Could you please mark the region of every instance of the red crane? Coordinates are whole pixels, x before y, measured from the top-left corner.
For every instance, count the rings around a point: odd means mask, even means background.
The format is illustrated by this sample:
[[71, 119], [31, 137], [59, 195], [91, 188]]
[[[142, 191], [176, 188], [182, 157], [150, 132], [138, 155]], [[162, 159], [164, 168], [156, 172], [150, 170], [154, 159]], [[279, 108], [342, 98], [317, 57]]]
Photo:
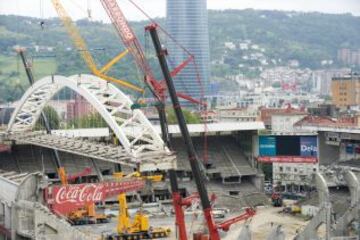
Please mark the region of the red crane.
[[[149, 86], [153, 94], [159, 101], [164, 102], [166, 97], [166, 87], [164, 81], [159, 81], [155, 79], [154, 75], [150, 66], [146, 58], [143, 50], [134, 32], [130, 26], [118, 4], [116, 0], [101, 0], [101, 2], [123, 43], [133, 57], [136, 63], [137, 67], [141, 70], [144, 75], [144, 79], [145, 83]], [[187, 64], [193, 60], [193, 56], [190, 55], [188, 59], [175, 68], [171, 73], [172, 77], [178, 74]], [[206, 103], [191, 97], [183, 93], [178, 93], [177, 96], [193, 103], [206, 106]]]
[[222, 230], [226, 232], [227, 231], [228, 231], [231, 225], [240, 221], [246, 220], [252, 217], [256, 214], [256, 211], [252, 208], [246, 208], [244, 213], [240, 215], [217, 224], [217, 228]]
[[[157, 24], [151, 24], [145, 28], [150, 33], [160, 66], [163, 73], [176, 116], [182, 137], [185, 143], [185, 149], [187, 150], [188, 158], [192, 172], [196, 185], [203, 210], [204, 218], [206, 222], [209, 234], [209, 240], [220, 240], [219, 229], [226, 231], [229, 229], [231, 225], [239, 221], [252, 217], [255, 213], [254, 209], [250, 208], [243, 214], [228, 220], [220, 224], [216, 224], [212, 213], [212, 206], [209, 199], [203, 175], [202, 175], [198, 159], [184, 116], [176, 91], [166, 60], [167, 51], [162, 48], [157, 31]], [[176, 221], [180, 221], [178, 227], [183, 230], [185, 229], [185, 223], [183, 217], [182, 207], [186, 201], [182, 201], [178, 198], [176, 203], [173, 199], [175, 210], [180, 208], [182, 215], [178, 215], [183, 218], [179, 220], [177, 215], [176, 217]], [[180, 234], [180, 240], [187, 239], [186, 232], [183, 239]], [[175, 183], [177, 184], [175, 175]], [[172, 180], [170, 184], [174, 184]], [[171, 180], [172, 175], [171, 173], [170, 178]], [[206, 233], [202, 233], [203, 236]]]
[[[126, 19], [120, 8], [115, 0], [100, 0], [103, 6], [109, 16], [123, 43], [133, 57], [138, 67], [143, 73], [145, 82], [149, 87], [154, 97], [161, 103], [156, 106], [158, 112], [161, 125], [162, 137], [167, 146], [170, 147], [169, 137], [165, 110], [166, 90], [166, 86], [164, 81], [161, 82], [156, 80], [152, 71], [146, 59], [141, 46], [135, 34]], [[184, 204], [183, 200], [179, 192], [176, 173], [175, 169], [170, 169], [168, 172], [171, 185], [173, 205], [175, 212], [175, 222], [179, 236], [179, 239], [183, 240], [187, 239], [183, 208]], [[193, 58], [191, 55], [189, 58], [177, 67], [170, 73], [172, 77], [181, 71]], [[201, 101], [192, 98], [192, 97], [179, 93], [177, 95], [192, 102], [202, 104]]]
[[[170, 94], [182, 133], [183, 137], [186, 141], [187, 145], [192, 145], [188, 149], [189, 160], [191, 164], [203, 209], [205, 219], [207, 223], [211, 240], [216, 240], [220, 239], [218, 229], [228, 229], [230, 225], [245, 218], [244, 216], [233, 218], [219, 225], [215, 224], [212, 214], [211, 204], [208, 197], [206, 188], [201, 177], [200, 168], [182, 113], [181, 107], [177, 99], [174, 104], [174, 98], [180, 97], [197, 104], [206, 105], [206, 104], [182, 93], [176, 93], [173, 86], [171, 90], [168, 83], [173, 81], [170, 79], [183, 69], [193, 58], [191, 55], [188, 59], [178, 66], [171, 73], [167, 67], [164, 67], [164, 64], [160, 64], [166, 81], [158, 81], [155, 79], [151, 69], [146, 59], [141, 46], [135, 34], [129, 25], [116, 0], [100, 0], [103, 6], [110, 18], [124, 44], [133, 57], [138, 67], [144, 75], [144, 81], [149, 87], [153, 95], [161, 103], [157, 106], [164, 142], [170, 147], [165, 113], [164, 109], [166, 96], [166, 87], [168, 87]], [[187, 238], [184, 217], [184, 213], [182, 207], [188, 204], [187, 199], [183, 200], [178, 190], [176, 173], [174, 169], [169, 169], [169, 175], [171, 186], [173, 202], [176, 218], [176, 224], [180, 240], [186, 240]], [[166, 61], [164, 56], [167, 54], [166, 50], [161, 49], [159, 39], [157, 41], [156, 51], [160, 62], [164, 63]], [[154, 42], [154, 36], [157, 35], [156, 30], [156, 26], [153, 25], [146, 28], [151, 34]]]

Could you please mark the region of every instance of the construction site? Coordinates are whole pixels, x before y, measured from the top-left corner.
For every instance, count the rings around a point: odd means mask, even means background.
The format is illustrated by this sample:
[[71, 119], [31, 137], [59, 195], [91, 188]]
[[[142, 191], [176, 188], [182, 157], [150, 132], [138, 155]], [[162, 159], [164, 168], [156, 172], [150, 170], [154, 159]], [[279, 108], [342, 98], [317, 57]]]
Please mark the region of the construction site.
[[[129, 240], [146, 239], [275, 240], [354, 240], [360, 237], [360, 168], [356, 166], [338, 165], [335, 158], [332, 163], [324, 164], [324, 171], [316, 171], [306, 176], [312, 179], [308, 191], [289, 196], [280, 191], [276, 183], [267, 183], [259, 160], [259, 133], [266, 128], [262, 121], [207, 123], [207, 101], [195, 98], [176, 90], [173, 80], [189, 66], [196, 63], [192, 54], [180, 46], [186, 56], [178, 66], [170, 66], [166, 47], [170, 40], [176, 42], [159, 23], [150, 18], [143, 30], [148, 34], [152, 52], [158, 71], [148, 61], [144, 49], [127, 20], [117, 0], [100, 0], [119, 37], [119, 44], [124, 45], [124, 50], [102, 67], [98, 66], [75, 24], [59, 0], [51, 0], [53, 5], [74, 46], [91, 74], [80, 73], [70, 76], [50, 75], [40, 79], [34, 79], [34, 68], [29, 63], [27, 50], [19, 45], [15, 50], [25, 71], [29, 85], [9, 116], [9, 121], [0, 127], [0, 239], [84, 239]], [[95, 123], [103, 122], [106, 126], [79, 127], [53, 128], [53, 118], [45, 111], [63, 91], [70, 91], [77, 98], [87, 102], [97, 117]], [[107, 74], [114, 65], [122, 61], [125, 56], [131, 57], [134, 67], [140, 72], [142, 84], [137, 85]], [[201, 123], [186, 124], [184, 107], [189, 105], [202, 113], [205, 120]], [[333, 148], [318, 140], [321, 157], [335, 156]], [[174, 125], [168, 123], [167, 109], [173, 111], [176, 120]], [[134, 91], [139, 97], [127, 93]]]

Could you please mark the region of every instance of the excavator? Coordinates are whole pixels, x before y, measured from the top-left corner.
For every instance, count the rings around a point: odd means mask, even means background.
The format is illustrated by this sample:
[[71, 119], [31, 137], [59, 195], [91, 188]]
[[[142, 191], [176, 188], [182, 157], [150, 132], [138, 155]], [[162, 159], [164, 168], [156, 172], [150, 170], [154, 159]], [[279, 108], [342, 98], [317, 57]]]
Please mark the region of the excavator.
[[[123, 240], [152, 239], [168, 237], [171, 232], [170, 228], [160, 227], [151, 227], [149, 221], [149, 217], [143, 212], [141, 208], [137, 211], [134, 217], [133, 221], [131, 221], [129, 216], [127, 202], [125, 193], [121, 193], [118, 197], [119, 205], [119, 211], [117, 227], [117, 234], [108, 235], [106, 239], [111, 240]], [[158, 182], [162, 181], [163, 177], [162, 175], [157, 175], [143, 176], [140, 172], [136, 171], [133, 173], [125, 176], [122, 172], [117, 172], [113, 174], [115, 179], [119, 180], [132, 177], [130, 178], [140, 179], [146, 181]]]

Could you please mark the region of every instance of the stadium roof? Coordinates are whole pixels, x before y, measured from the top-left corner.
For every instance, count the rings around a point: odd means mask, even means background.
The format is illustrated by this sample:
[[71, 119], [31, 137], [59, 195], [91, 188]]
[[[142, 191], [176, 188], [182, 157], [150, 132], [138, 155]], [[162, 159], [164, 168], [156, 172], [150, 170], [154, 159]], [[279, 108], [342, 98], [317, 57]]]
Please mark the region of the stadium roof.
[[[225, 132], [232, 132], [248, 130], [261, 130], [265, 129], [264, 123], [259, 121], [255, 121], [257, 122], [230, 122], [214, 123], [210, 123], [205, 126], [204, 124], [188, 124], [188, 128], [190, 133], [193, 134], [200, 133], [204, 133], [205, 131], [205, 127], [207, 133]], [[169, 125], [169, 133], [172, 134], [180, 134], [180, 130], [178, 125]], [[155, 126], [155, 127], [160, 134], [161, 130], [159, 125]]]
[[[232, 122], [214, 123], [210, 123], [206, 125], [206, 129], [208, 134], [229, 134], [232, 132], [252, 130], [260, 130], [265, 129], [263, 122], [257, 121], [255, 122]], [[56, 130], [51, 131], [55, 134], [66, 136], [75, 137], [105, 137], [109, 136], [109, 132], [108, 128], [89, 128], [87, 129], [78, 129]], [[205, 124], [188, 124], [188, 128], [191, 135], [199, 135], [205, 132]], [[169, 133], [175, 135], [179, 135], [180, 131], [178, 125], [169, 125]], [[140, 130], [132, 127], [127, 127], [129, 128], [125, 128], [125, 131], [136, 131]], [[161, 129], [159, 125], [154, 125], [155, 128], [158, 133], [161, 134]]]

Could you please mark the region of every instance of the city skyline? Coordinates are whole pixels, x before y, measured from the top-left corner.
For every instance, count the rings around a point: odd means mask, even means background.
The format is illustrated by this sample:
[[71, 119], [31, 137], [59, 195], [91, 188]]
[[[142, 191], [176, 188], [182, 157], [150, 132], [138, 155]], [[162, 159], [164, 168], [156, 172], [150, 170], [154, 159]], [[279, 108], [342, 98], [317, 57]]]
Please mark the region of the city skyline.
[[[242, 9], [251, 8], [265, 10], [301, 11], [308, 12], [341, 13], [350, 13], [360, 17], [360, 3], [356, 0], [332, 0], [331, 2], [324, 0], [318, 0], [314, 1], [308, 0], [299, 0], [295, 2], [291, 2], [284, 0], [270, 0], [265, 2], [262, 0], [245, 0], [241, 1], [229, 0], [220, 2], [217, 0], [207, 0], [208, 9], [222, 10], [227, 9]], [[35, 0], [30, 0], [26, 1], [20, 0], [14, 0], [11, 4], [5, 0], [0, 0], [0, 14], [10, 14], [43, 18], [56, 17], [56, 13], [52, 6], [51, 1]], [[165, 17], [166, 13], [166, 0], [153, 0], [151, 1], [138, 0], [134, 1], [152, 17]], [[76, 4], [72, 1], [64, 0], [63, 3], [66, 8], [74, 19], [86, 18], [88, 5], [86, 0], [79, 0]], [[129, 20], [143, 20], [147, 18], [134, 8], [129, 1], [119, 1], [126, 15]], [[109, 22], [108, 18], [101, 6], [100, 1], [88, 0], [92, 13], [92, 19]]]

